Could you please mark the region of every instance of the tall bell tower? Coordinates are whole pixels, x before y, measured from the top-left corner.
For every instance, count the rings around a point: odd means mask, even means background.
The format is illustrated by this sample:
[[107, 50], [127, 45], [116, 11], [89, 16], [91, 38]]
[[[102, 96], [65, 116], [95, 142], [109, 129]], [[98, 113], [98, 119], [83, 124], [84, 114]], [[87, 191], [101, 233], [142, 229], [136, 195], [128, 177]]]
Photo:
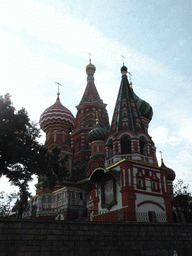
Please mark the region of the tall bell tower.
[[106, 108], [107, 105], [102, 101], [96, 88], [94, 81], [94, 74], [97, 68], [92, 64], [90, 58], [90, 63], [86, 66], [87, 80], [87, 84], [82, 98], [79, 104], [76, 108], [77, 108], [77, 114], [75, 120], [75, 126], [73, 131], [71, 135], [72, 141], [72, 148], [74, 156], [73, 161], [73, 174], [76, 180], [80, 180], [85, 178], [85, 171], [89, 158], [91, 154], [91, 149], [89, 144], [86, 139], [89, 132], [95, 125], [95, 112], [98, 111], [98, 117], [100, 121], [100, 125], [107, 130], [109, 130], [109, 125], [108, 114]]

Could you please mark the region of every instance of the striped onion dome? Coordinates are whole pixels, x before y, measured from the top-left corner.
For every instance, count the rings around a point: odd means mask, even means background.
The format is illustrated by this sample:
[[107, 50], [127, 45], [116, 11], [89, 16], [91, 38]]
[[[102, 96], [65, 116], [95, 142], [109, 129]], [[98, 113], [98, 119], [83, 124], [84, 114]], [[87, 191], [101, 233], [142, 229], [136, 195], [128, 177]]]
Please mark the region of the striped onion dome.
[[100, 126], [99, 123], [87, 134], [87, 140], [90, 144], [91, 143], [94, 141], [100, 140], [104, 141], [106, 137], [109, 133], [108, 131]]
[[141, 117], [144, 117], [150, 120], [152, 119], [153, 114], [153, 110], [149, 103], [148, 103], [145, 101], [141, 99], [133, 92], [136, 104], [139, 111], [141, 115]]
[[162, 161], [161, 166], [161, 168], [166, 169], [167, 175], [167, 180], [171, 180], [171, 181], [175, 180], [176, 175], [174, 171], [166, 166], [163, 161], [163, 159], [160, 161]]
[[74, 126], [74, 122], [75, 120], [73, 115], [67, 108], [62, 105], [60, 101], [59, 95], [59, 93], [56, 101], [53, 105], [46, 109], [40, 117], [40, 121], [39, 121], [41, 129], [45, 131], [46, 127], [53, 124], [60, 124], [68, 126], [70, 129], [70, 131], [73, 130]]

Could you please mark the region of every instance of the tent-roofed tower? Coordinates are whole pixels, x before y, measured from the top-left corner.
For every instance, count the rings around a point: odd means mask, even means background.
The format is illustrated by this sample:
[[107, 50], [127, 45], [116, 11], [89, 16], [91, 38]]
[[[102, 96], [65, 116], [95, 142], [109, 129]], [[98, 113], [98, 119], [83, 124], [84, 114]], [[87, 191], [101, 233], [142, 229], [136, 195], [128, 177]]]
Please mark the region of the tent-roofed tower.
[[121, 160], [125, 158], [149, 163], [157, 166], [157, 161], [155, 151], [155, 147], [153, 142], [148, 134], [148, 124], [152, 117], [152, 109], [150, 105], [144, 101], [139, 98], [134, 92], [132, 88], [132, 84], [128, 82], [127, 73], [127, 67], [123, 66], [121, 69], [122, 77], [115, 107], [112, 120], [110, 134], [106, 140], [106, 155], [107, 159], [106, 164], [109, 165], [113, 163]]
[[82, 98], [79, 104], [76, 108], [77, 108], [77, 114], [75, 120], [75, 127], [71, 135], [72, 140], [72, 144], [74, 156], [73, 163], [73, 169], [74, 173], [73, 174], [76, 180], [84, 179], [85, 175], [85, 169], [91, 153], [90, 152], [91, 148], [86, 138], [88, 133], [95, 125], [95, 112], [98, 111], [98, 115], [100, 122], [100, 126], [108, 130], [109, 130], [108, 114], [106, 110], [106, 105], [101, 99], [98, 92], [94, 82], [94, 74], [96, 69], [94, 65], [92, 64], [90, 59], [90, 63], [86, 66], [87, 80], [87, 84]]

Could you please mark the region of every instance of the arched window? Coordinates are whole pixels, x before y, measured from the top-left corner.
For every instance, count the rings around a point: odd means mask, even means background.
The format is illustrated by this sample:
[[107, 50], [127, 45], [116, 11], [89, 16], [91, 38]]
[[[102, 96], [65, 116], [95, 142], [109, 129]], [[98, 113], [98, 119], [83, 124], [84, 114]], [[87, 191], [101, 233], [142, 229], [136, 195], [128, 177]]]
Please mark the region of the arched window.
[[44, 195], [42, 198], [42, 203], [46, 203], [46, 197]]
[[51, 203], [51, 195], [49, 195], [48, 198], [48, 203]]
[[140, 147], [140, 153], [143, 155], [147, 155], [147, 151], [146, 142], [147, 141], [145, 137], [141, 136], [143, 137], [140, 137], [140, 143], [139, 141]]
[[71, 191], [71, 198], [75, 198], [75, 192], [73, 191]]
[[108, 144], [109, 150], [109, 157], [110, 159], [113, 155], [113, 143], [112, 139], [110, 139]]
[[62, 141], [64, 144], [64, 132], [62, 132]]
[[128, 135], [124, 135], [121, 139], [121, 153], [124, 154], [130, 154], [132, 152], [131, 147], [131, 140], [129, 136]]
[[54, 142], [56, 142], [56, 140], [57, 130], [54, 130]]

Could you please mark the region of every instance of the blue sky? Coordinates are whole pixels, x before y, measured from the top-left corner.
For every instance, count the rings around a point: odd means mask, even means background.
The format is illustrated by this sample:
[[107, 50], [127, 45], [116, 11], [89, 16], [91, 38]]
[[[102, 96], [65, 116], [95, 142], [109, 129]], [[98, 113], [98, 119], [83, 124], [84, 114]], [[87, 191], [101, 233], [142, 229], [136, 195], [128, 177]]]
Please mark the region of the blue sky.
[[[61, 102], [76, 115], [76, 108], [83, 94], [86, 84], [86, 78], [85, 67], [88, 63], [89, 58], [88, 53], [92, 53], [92, 63], [96, 66], [95, 83], [100, 95], [104, 102], [108, 104], [107, 109], [111, 120], [121, 78], [120, 69], [122, 65], [122, 54], [125, 58], [125, 63], [132, 75], [133, 89], [139, 97], [149, 102], [153, 108], [154, 115], [150, 124], [149, 133], [152, 137], [157, 148], [157, 156], [160, 164], [160, 155], [158, 151], [162, 151], [165, 164], [176, 172], [176, 179], [182, 178], [192, 189], [192, 118], [191, 114], [192, 108], [192, 66], [191, 62], [192, 56], [192, 4], [191, 0], [144, 1], [140, 0], [120, 1], [85, 1], [22, 0], [12, 1], [1, 1], [0, 7], [1, 59], [1, 95], [10, 92], [14, 105], [17, 109], [24, 107], [28, 112], [31, 120], [38, 122], [41, 114], [46, 108], [55, 102], [57, 90], [56, 81], [61, 82]], [[4, 178], [1, 178], [0, 182], [3, 190], [8, 188]], [[44, 136], [40, 141], [44, 143]], [[31, 186], [33, 193], [35, 189]], [[10, 191], [15, 189], [10, 187]]]

